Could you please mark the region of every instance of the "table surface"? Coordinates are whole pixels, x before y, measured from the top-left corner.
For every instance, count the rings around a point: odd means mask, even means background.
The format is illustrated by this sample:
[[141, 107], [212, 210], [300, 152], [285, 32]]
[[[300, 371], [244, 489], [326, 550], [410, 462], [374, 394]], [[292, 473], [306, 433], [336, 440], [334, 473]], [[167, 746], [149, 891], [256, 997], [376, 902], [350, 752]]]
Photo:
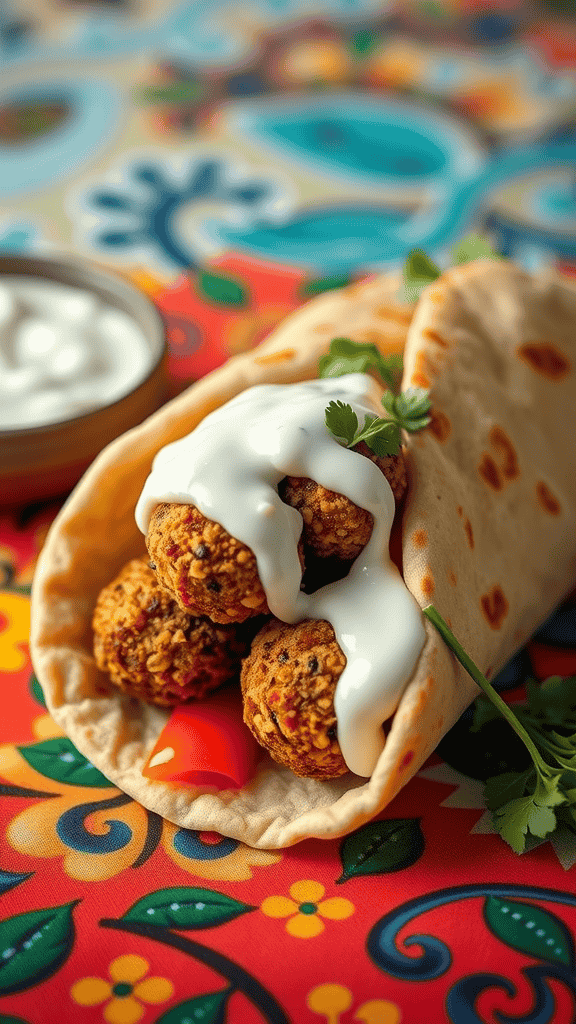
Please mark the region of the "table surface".
[[[361, 2], [353, 12], [336, 2], [306, 18], [294, 3], [235, 8], [220, 2], [130, 9], [118, 4], [68, 8], [40, 4], [28, 29], [31, 8], [15, 4], [0, 16], [0, 247], [17, 251], [63, 251], [91, 258], [128, 274], [157, 301], [169, 329], [172, 390], [255, 343], [307, 296], [375, 269], [399, 266], [405, 225], [442, 262], [457, 235], [480, 228], [530, 268], [552, 263], [570, 273], [576, 266], [573, 183], [576, 31], [561, 7], [452, 3], [402, 5], [402, 10]], [[518, 858], [494, 832], [483, 798], [486, 756], [460, 722], [428, 763], [377, 819], [341, 841], [308, 841], [284, 851], [257, 851], [213, 833], [184, 831], [150, 813], [113, 787], [79, 754], [48, 714], [28, 656], [29, 596], [35, 561], [59, 504], [56, 500], [0, 514], [0, 682], [4, 692], [0, 742], [0, 1024], [194, 1023], [405, 1024], [522, 1021], [568, 1024], [576, 1019], [575, 942], [576, 930], [575, 843], [562, 834]], [[507, 699], [520, 699], [526, 675], [576, 674], [576, 599], [572, 596], [498, 678]], [[429, 140], [416, 153], [411, 139], [396, 137], [396, 163], [373, 167], [365, 156], [372, 146], [382, 162], [381, 124], [389, 124], [400, 97], [407, 125]], [[438, 218], [433, 233], [416, 219], [431, 198]], [[313, 125], [307, 150], [287, 129]], [[373, 103], [374, 119], [354, 105], [359, 94]], [[92, 119], [94, 96], [109, 118]]]

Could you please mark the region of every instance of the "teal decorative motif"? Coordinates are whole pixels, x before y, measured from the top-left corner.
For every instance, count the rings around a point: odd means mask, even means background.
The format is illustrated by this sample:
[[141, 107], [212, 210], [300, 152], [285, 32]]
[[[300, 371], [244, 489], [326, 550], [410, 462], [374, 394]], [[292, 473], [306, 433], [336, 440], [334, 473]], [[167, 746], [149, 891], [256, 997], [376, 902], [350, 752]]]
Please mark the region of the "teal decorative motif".
[[174, 887], [155, 891], [138, 901], [123, 915], [122, 920], [146, 923], [156, 927], [196, 930], [213, 927], [227, 922], [255, 908], [211, 889], [188, 887]]
[[73, 908], [81, 901], [76, 900], [64, 905], [23, 913], [0, 922], [0, 994], [4, 995], [25, 990], [55, 973], [69, 956], [74, 940]]
[[418, 818], [409, 819], [389, 819], [369, 823], [345, 838], [340, 847], [343, 872], [336, 884], [342, 883], [355, 876], [381, 874], [395, 872], [411, 866], [423, 855], [425, 842]]
[[0, 895], [11, 890], [21, 884], [33, 875], [35, 872], [21, 873], [15, 873], [13, 872], [0, 870]]
[[33, 769], [43, 776], [56, 782], [64, 783], [68, 785], [90, 787], [112, 787], [111, 783], [78, 751], [67, 737], [57, 737], [38, 743], [17, 748], [21, 755]]
[[[192, 208], [194, 204], [210, 202], [222, 208], [224, 220], [240, 221], [245, 224], [266, 219], [269, 210], [285, 205], [285, 196], [279, 185], [270, 178], [250, 173], [243, 176], [225, 160], [199, 155], [181, 167], [174, 161], [147, 160], [133, 163], [121, 169], [122, 184], [102, 184], [89, 191], [80, 203], [80, 217], [88, 216], [90, 240], [97, 249], [116, 254], [122, 253], [137, 262], [145, 252], [145, 263], [149, 265], [152, 252], [162, 266], [194, 272], [202, 270], [206, 256], [206, 239], [196, 231], [192, 237], [186, 229], [178, 230], [178, 219], [182, 210]], [[201, 273], [200, 288], [215, 301], [238, 306], [246, 300], [245, 290], [234, 281], [214, 275]], [[98, 223], [93, 225], [96, 216]]]

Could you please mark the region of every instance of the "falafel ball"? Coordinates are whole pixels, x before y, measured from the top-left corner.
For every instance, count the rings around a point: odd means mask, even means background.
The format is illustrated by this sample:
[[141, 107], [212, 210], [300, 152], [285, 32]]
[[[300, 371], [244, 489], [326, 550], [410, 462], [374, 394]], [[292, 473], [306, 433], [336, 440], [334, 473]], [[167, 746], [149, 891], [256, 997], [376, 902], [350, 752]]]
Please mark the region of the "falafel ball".
[[112, 682], [124, 692], [156, 705], [171, 706], [193, 699], [199, 699], [238, 673], [242, 657], [249, 649], [249, 638], [237, 627], [216, 625], [205, 618], [192, 616], [182, 611], [168, 593], [161, 588], [146, 558], [136, 558], [127, 563], [116, 578], [100, 592], [93, 617], [94, 653], [98, 667], [107, 673]]
[[[182, 609], [192, 614], [205, 615], [214, 622], [226, 624], [244, 622], [250, 618], [269, 613], [266, 596], [258, 575], [256, 559], [251, 549], [230, 535], [220, 524], [208, 519], [193, 505], [169, 504], [165, 503], [156, 507], [151, 517], [146, 542], [152, 565], [162, 586], [169, 591]], [[303, 548], [300, 542], [298, 549], [300, 564], [304, 568]]]
[[[303, 534], [305, 558], [309, 551], [318, 558], [337, 558], [343, 561], [352, 561], [358, 556], [370, 538], [373, 526], [373, 517], [368, 511], [356, 505], [348, 498], [327, 489], [309, 478], [289, 477], [280, 482], [279, 493], [283, 501], [296, 509], [303, 517]], [[402, 450], [398, 455], [379, 457], [362, 441], [352, 449], [368, 458], [380, 468], [390, 485], [397, 503], [402, 499], [407, 487], [406, 469]]]
[[156, 507], [151, 517], [146, 542], [152, 565], [160, 582], [174, 597], [180, 607], [192, 614], [206, 615], [214, 622], [226, 624], [243, 622], [250, 617], [268, 612], [266, 596], [258, 575], [256, 559], [250, 548], [234, 538], [219, 524], [208, 519], [193, 505], [163, 503]]
[[241, 684], [244, 702], [244, 720], [258, 741], [269, 753], [272, 758], [299, 776], [314, 778], [328, 778], [340, 776], [348, 771], [337, 740], [333, 697], [337, 682], [346, 664], [346, 659], [337, 642], [331, 624], [322, 620], [306, 620], [296, 625], [289, 625], [273, 618], [262, 628], [253, 641], [250, 654], [243, 662]]

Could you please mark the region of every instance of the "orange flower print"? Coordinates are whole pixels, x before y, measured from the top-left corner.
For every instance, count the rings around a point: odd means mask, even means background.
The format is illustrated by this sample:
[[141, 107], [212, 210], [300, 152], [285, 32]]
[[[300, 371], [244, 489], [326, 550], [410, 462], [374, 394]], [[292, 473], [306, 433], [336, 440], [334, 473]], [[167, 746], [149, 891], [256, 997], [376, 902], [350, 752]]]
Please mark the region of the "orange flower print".
[[30, 600], [26, 595], [5, 591], [0, 591], [0, 672], [17, 672], [24, 668], [28, 661], [27, 643], [29, 638], [30, 624]]
[[172, 982], [165, 978], [157, 976], [145, 977], [150, 968], [149, 963], [139, 955], [127, 954], [115, 958], [109, 966], [110, 981], [97, 977], [85, 977], [76, 982], [69, 991], [73, 1001], [82, 1006], [95, 1006], [104, 1003], [103, 1018], [110, 1024], [135, 1024], [143, 1015], [146, 1008], [142, 1003], [157, 1004], [167, 1001], [172, 996], [174, 989]]
[[326, 928], [322, 919], [341, 920], [348, 918], [354, 911], [354, 906], [347, 898], [337, 897], [323, 899], [325, 889], [322, 884], [314, 880], [302, 880], [291, 884], [289, 891], [291, 898], [283, 896], [271, 896], [266, 898], [261, 905], [262, 912], [267, 916], [274, 918], [288, 918], [285, 925], [287, 931], [292, 935], [299, 938], [311, 938], [320, 934]]
[[[347, 987], [334, 983], [328, 983], [317, 986], [308, 993], [307, 1000], [307, 1005], [312, 1012], [324, 1017], [328, 1024], [341, 1024], [341, 1015], [351, 1008], [353, 1004], [353, 994]], [[402, 1017], [400, 1009], [397, 1005], [388, 1000], [376, 999], [365, 1002], [357, 1008], [353, 1016], [353, 1021], [360, 1021], [366, 1024], [400, 1024]]]

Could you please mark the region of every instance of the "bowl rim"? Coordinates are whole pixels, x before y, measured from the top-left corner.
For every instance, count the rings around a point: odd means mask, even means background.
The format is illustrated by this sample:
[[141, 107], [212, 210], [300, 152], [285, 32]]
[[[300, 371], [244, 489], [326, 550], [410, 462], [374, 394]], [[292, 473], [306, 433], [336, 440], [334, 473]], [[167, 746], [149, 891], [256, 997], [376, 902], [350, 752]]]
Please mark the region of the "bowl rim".
[[151, 354], [151, 362], [145, 374], [136, 384], [114, 401], [101, 404], [76, 416], [27, 427], [0, 428], [0, 441], [56, 433], [120, 405], [131, 395], [136, 393], [147, 381], [157, 373], [168, 353], [166, 329], [159, 311], [150, 298], [120, 272], [116, 272], [84, 258], [65, 254], [45, 256], [0, 253], [0, 283], [5, 276], [38, 278], [71, 287], [82, 288], [94, 292], [111, 304], [110, 299], [116, 300], [116, 307], [131, 315], [145, 335]]

